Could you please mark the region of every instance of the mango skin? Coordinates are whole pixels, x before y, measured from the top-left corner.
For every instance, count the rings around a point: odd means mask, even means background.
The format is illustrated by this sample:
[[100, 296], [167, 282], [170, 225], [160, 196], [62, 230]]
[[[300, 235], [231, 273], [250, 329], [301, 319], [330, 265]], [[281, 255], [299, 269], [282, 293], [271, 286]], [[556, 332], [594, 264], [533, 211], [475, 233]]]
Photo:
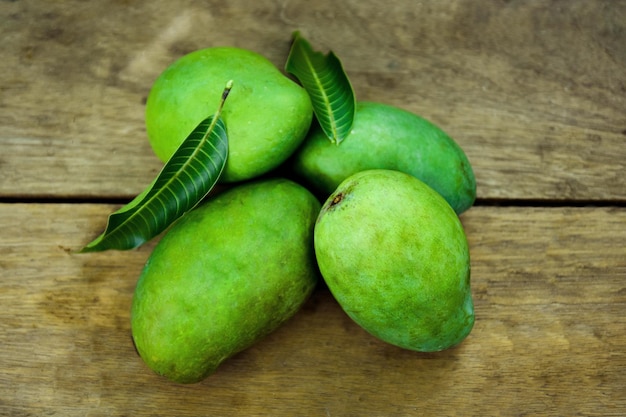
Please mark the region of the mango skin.
[[476, 182], [472, 167], [465, 153], [456, 142], [437, 126], [417, 115], [394, 106], [372, 102], [358, 102], [352, 131], [338, 146], [330, 142], [316, 123], [302, 145], [296, 152], [289, 164], [297, 179], [305, 184], [323, 199], [333, 192], [342, 181], [352, 174], [369, 169], [387, 169], [398, 170], [415, 176], [440, 193], [459, 215], [472, 206], [476, 197]]
[[226, 165], [220, 181], [225, 183], [247, 180], [268, 172], [285, 161], [303, 141], [310, 126], [313, 113], [309, 96], [303, 88], [288, 78], [264, 56], [245, 49], [229, 47], [215, 47], [195, 51], [180, 58], [163, 71], [153, 84], [146, 103], [145, 115], [148, 138], [155, 154], [165, 163], [194, 128], [205, 118], [215, 113], [227, 82], [232, 79], [234, 84], [223, 109], [222, 117], [226, 125], [229, 142], [229, 153]]
[[321, 204], [309, 191], [294, 182], [283, 179], [267, 179], [236, 186], [223, 192], [184, 216], [164, 235], [151, 254], [139, 278], [132, 301], [131, 316], [132, 335], [138, 352], [146, 364], [157, 373], [179, 383], [196, 383], [214, 373], [223, 361], [250, 346], [275, 329], [296, 313], [312, 292], [319, 278], [313, 247], [313, 226]]
[[368, 170], [355, 174], [344, 181], [323, 205], [315, 227], [315, 250], [320, 271], [332, 294], [346, 313], [365, 330], [383, 341], [406, 349], [425, 352], [444, 350], [460, 343], [470, 332], [474, 323], [474, 312], [470, 286], [470, 262], [468, 245], [463, 228], [456, 214], [440, 195], [415, 177], [393, 170]]

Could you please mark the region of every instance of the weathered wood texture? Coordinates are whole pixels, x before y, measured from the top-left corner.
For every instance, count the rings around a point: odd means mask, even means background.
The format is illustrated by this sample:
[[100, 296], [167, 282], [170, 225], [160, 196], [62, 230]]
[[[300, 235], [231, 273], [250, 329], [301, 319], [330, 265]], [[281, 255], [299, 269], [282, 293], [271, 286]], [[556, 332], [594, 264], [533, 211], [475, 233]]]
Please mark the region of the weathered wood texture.
[[[435, 416], [626, 416], [626, 181], [624, 177], [626, 146], [626, 0], [522, 1], [389, 1], [354, 0], [216, 1], [117, 0], [104, 2], [16, 0], [0, 2], [0, 361], [0, 416]], [[130, 336], [129, 309], [136, 280], [155, 242], [131, 252], [73, 253], [104, 230], [107, 215], [118, 206], [97, 203], [132, 197], [148, 184], [161, 167], [146, 139], [143, 120], [144, 102], [154, 78], [173, 60], [197, 48], [228, 44], [258, 51], [282, 68], [287, 55], [292, 31], [299, 29], [319, 49], [333, 49], [343, 62], [360, 99], [387, 102], [421, 114], [447, 130], [467, 152], [477, 175], [480, 203], [462, 216], [471, 247], [473, 292], [478, 320], [472, 333], [458, 348], [435, 354], [417, 354], [376, 341], [348, 319], [327, 291], [321, 287], [303, 310], [271, 336], [225, 363], [216, 374], [201, 383], [188, 386], [173, 384], [149, 371], [134, 350]]]
[[134, 284], [152, 245], [127, 253], [71, 254], [88, 241], [112, 207], [103, 205], [76, 205], [0, 204], [0, 270], [2, 274], [0, 321], [0, 370], [0, 415], [127, 416], [229, 416], [271, 415], [276, 416], [406, 416], [577, 415], [622, 416], [626, 411], [626, 281], [625, 234], [626, 210], [612, 208], [474, 208], [462, 216], [470, 240], [477, 321], [473, 332], [458, 348], [439, 353], [421, 354], [398, 349], [373, 339], [347, 317], [325, 289], [321, 288], [299, 314], [269, 337], [225, 363], [219, 371], [200, 384], [185, 387], [171, 383], [148, 370], [134, 350], [130, 336], [129, 311]]
[[0, 2], [0, 35], [2, 39], [0, 67], [0, 194], [15, 197], [132, 197], [148, 184], [161, 165], [148, 146], [143, 121], [144, 100], [155, 77], [173, 60], [194, 49], [221, 44], [256, 49], [282, 68], [288, 51], [291, 32], [299, 28], [319, 49], [333, 49], [344, 63], [360, 99], [388, 102], [418, 113], [439, 124], [463, 146], [475, 167], [481, 199], [626, 200], [625, 162], [626, 158], [626, 1], [470, 1], [380, 2], [357, 0], [280, 1], [139, 1], [83, 2], [74, 0], [58, 2], [28, 1]]

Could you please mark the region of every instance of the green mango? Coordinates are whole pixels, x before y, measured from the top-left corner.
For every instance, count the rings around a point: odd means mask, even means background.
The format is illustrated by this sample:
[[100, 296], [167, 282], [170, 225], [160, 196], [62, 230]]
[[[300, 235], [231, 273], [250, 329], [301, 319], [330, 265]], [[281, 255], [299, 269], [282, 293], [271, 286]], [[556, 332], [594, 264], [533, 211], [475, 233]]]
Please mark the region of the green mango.
[[426, 352], [444, 350], [460, 343], [470, 332], [474, 323], [474, 312], [470, 286], [470, 257], [465, 232], [458, 217], [447, 202], [435, 191], [417, 178], [398, 171], [388, 170], [366, 170], [353, 175], [344, 180], [324, 204], [317, 219], [314, 234], [315, 253], [321, 273], [334, 297], [348, 315], [365, 330], [385, 342], [407, 349]]
[[140, 275], [133, 298], [131, 312], [132, 335], [137, 351], [146, 364], [157, 373], [179, 383], [196, 383], [213, 373], [224, 360], [247, 348], [271, 332], [296, 313], [312, 292], [319, 278], [313, 247], [313, 228], [321, 203], [304, 187], [285, 179], [265, 179], [238, 185], [217, 195], [184, 216], [167, 231], [153, 251]]
[[215, 47], [195, 51], [180, 58], [163, 71], [154, 83], [148, 95], [145, 112], [145, 121], [149, 141], [156, 155], [163, 161], [167, 160], [195, 127], [204, 119], [216, 112], [224, 88], [229, 80], [233, 80], [233, 86], [227, 99], [221, 115], [226, 125], [229, 142], [229, 156], [220, 182], [232, 182], [250, 179], [270, 171], [285, 161], [303, 141], [310, 126], [313, 114], [310, 98], [304, 89], [283, 74], [275, 65], [262, 55], [245, 49], [229, 47]]
[[352, 174], [368, 169], [387, 169], [398, 170], [415, 176], [440, 193], [459, 215], [473, 205], [476, 195], [476, 185], [474, 173], [467, 157], [459, 145], [437, 126], [415, 114], [393, 106], [374, 102], [358, 102], [352, 131], [338, 146], [330, 142], [316, 123], [308, 136], [288, 164], [298, 180], [302, 181], [324, 200], [342, 181]]

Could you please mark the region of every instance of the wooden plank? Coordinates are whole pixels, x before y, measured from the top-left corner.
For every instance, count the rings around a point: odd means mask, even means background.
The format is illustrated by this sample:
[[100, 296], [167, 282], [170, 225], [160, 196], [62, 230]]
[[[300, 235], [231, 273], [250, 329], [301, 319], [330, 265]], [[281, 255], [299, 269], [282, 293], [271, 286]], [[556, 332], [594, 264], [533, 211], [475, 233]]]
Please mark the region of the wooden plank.
[[187, 386], [173, 384], [147, 370], [134, 350], [130, 337], [129, 308], [136, 279], [154, 243], [134, 251], [87, 254], [72, 253], [101, 232], [108, 214], [115, 206], [68, 204], [0, 204], [0, 341], [0, 415], [127, 416], [269, 415], [278, 416], [308, 415], [339, 416], [386, 415], [504, 416], [541, 415], [619, 416], [626, 415], [626, 319], [623, 313], [626, 306], [626, 210], [622, 208], [552, 208], [476, 207], [461, 216], [470, 242], [472, 258], [472, 282], [478, 320], [472, 333], [458, 348], [439, 353], [421, 354], [398, 349], [373, 339], [345, 316], [326, 289], [320, 288], [302, 311], [272, 335], [225, 363], [216, 374], [199, 384]]
[[0, 69], [0, 195], [14, 198], [47, 197], [132, 197], [147, 185], [161, 166], [147, 143], [143, 121], [143, 103], [155, 76], [177, 57], [198, 48], [219, 45], [241, 46], [263, 53], [281, 68], [286, 59], [291, 31], [299, 29], [320, 49], [332, 48], [342, 59], [360, 99], [383, 101], [419, 113], [439, 124], [463, 146], [475, 168], [481, 199], [626, 200], [625, 160], [626, 56], [626, 2], [573, 0], [561, 3], [480, 1], [410, 2], [391, 4], [366, 0], [355, 2], [317, 1], [314, 8], [303, 0], [281, 2], [236, 0], [202, 8], [189, 2], [175, 3], [159, 0], [89, 4], [74, 0], [51, 2], [37, 0], [29, 2], [3, 2], [0, 6], [0, 31], [3, 41]]

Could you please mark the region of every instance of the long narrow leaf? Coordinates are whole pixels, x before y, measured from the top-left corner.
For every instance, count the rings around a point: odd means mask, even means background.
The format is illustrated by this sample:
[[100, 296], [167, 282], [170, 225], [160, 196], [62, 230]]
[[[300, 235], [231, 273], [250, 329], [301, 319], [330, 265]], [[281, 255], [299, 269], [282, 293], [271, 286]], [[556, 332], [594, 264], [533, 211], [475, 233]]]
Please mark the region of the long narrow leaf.
[[202, 121], [186, 139], [168, 161], [150, 187], [128, 204], [110, 215], [105, 230], [100, 236], [83, 248], [81, 252], [102, 251], [112, 249], [125, 250], [137, 247], [164, 231], [169, 225], [200, 202], [209, 192], [216, 183], [224, 168], [228, 152], [228, 142], [225, 125], [217, 113]]
[[312, 49], [310, 44], [297, 31], [294, 35], [294, 40], [284, 69], [297, 78], [308, 93], [311, 99], [315, 115], [323, 131], [333, 143], [340, 144], [350, 132], [353, 124], [356, 106], [354, 91], [340, 61], [332, 51], [325, 55]]

